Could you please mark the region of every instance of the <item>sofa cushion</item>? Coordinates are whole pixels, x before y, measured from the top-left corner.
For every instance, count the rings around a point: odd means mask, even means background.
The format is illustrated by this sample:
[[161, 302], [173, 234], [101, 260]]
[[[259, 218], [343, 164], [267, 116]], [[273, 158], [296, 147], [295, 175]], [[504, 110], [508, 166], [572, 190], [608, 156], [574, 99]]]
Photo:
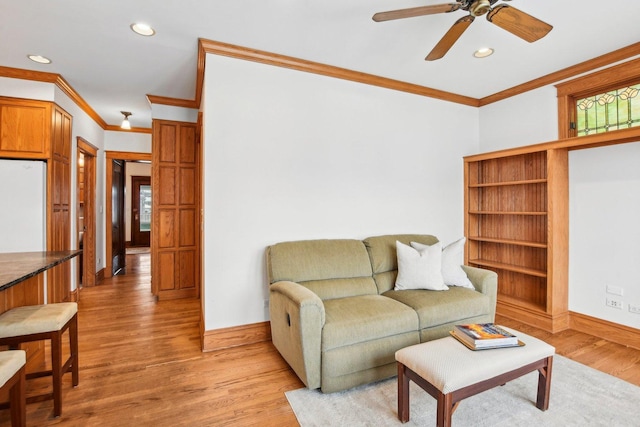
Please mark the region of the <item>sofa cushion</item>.
[[375, 236], [367, 238], [363, 241], [368, 253], [375, 281], [378, 288], [378, 292], [381, 294], [394, 288], [397, 272], [397, 263], [396, 240], [406, 245], [410, 245], [411, 242], [416, 242], [428, 245], [432, 245], [439, 241], [436, 237], [431, 235], [409, 234], [398, 234], [396, 235], [389, 235]]
[[278, 243], [267, 248], [267, 264], [269, 283], [274, 283], [280, 281], [293, 281], [307, 287], [316, 293], [322, 300], [352, 296], [374, 294], [378, 293], [372, 274], [371, 266], [366, 248], [360, 240], [340, 239], [330, 240], [313, 240]]
[[[466, 287], [470, 289], [475, 289], [473, 285], [462, 268], [464, 245], [466, 241], [465, 237], [462, 238], [455, 241], [442, 248], [441, 261], [441, 271], [445, 285], [450, 286], [459, 286]], [[412, 247], [419, 251], [427, 250], [430, 246], [415, 242], [411, 242]]]
[[[438, 242], [432, 245], [422, 245], [412, 241], [412, 246], [408, 246], [396, 240], [396, 245], [398, 261], [398, 272], [394, 288], [395, 290], [416, 289], [423, 289], [439, 291], [447, 290], [442, 273], [442, 251], [441, 244]], [[414, 248], [413, 245], [420, 245], [420, 248]]]
[[491, 312], [490, 301], [489, 297], [474, 290], [461, 287], [452, 287], [446, 292], [422, 290], [413, 290], [391, 291], [385, 292], [384, 296], [388, 297], [407, 305], [415, 310], [418, 316], [420, 329], [428, 328], [477, 316], [485, 315]]
[[361, 296], [335, 299], [324, 302], [325, 308], [325, 323], [322, 333], [322, 350], [331, 349], [414, 331], [418, 330], [418, 317], [415, 311], [409, 307], [393, 299], [378, 295], [365, 295]]

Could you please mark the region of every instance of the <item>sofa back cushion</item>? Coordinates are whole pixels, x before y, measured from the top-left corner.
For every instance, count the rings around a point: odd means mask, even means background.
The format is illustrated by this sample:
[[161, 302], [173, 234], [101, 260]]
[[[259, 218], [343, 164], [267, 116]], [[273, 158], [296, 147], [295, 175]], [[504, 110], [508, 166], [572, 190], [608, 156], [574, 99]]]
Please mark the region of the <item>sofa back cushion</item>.
[[398, 266], [397, 261], [396, 240], [409, 246], [411, 242], [416, 242], [431, 246], [439, 240], [433, 235], [411, 234], [399, 234], [397, 235], [388, 235], [369, 237], [363, 241], [367, 249], [369, 256], [374, 278], [379, 292], [381, 294], [394, 288]]
[[353, 296], [377, 294], [377, 288], [372, 276], [372, 270], [367, 250], [362, 241], [347, 239], [333, 239], [329, 240], [310, 240], [278, 243], [267, 248], [267, 267], [269, 284], [281, 281], [293, 281], [307, 287], [324, 300]]

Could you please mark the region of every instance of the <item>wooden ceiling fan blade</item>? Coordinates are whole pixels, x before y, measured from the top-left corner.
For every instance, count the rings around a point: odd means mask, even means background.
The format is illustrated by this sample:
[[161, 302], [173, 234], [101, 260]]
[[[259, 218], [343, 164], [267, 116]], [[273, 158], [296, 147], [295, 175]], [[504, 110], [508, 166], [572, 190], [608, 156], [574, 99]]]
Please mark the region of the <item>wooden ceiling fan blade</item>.
[[474, 16], [468, 15], [456, 21], [454, 24], [441, 39], [424, 60], [431, 61], [442, 58], [450, 49], [474, 20]]
[[447, 4], [442, 4], [418, 7], [377, 13], [371, 18], [377, 22], [421, 16], [435, 14], [452, 12], [457, 10], [461, 7], [461, 3], [451, 3]]
[[487, 20], [507, 31], [529, 42], [534, 42], [546, 36], [553, 28], [551, 25], [513, 7], [503, 4], [501, 4], [490, 11], [487, 15]]

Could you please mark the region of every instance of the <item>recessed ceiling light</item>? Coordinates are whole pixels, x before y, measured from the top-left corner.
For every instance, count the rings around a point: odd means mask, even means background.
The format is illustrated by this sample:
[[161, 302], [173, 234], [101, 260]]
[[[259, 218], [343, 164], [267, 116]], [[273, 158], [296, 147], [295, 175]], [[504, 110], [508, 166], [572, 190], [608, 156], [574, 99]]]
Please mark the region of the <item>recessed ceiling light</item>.
[[26, 56], [33, 61], [42, 64], [50, 64], [52, 61], [49, 59], [43, 56], [39, 55], [33, 55], [31, 54]]
[[131, 24], [130, 28], [135, 32], [138, 34], [145, 36], [152, 36], [155, 34], [155, 30], [150, 26], [148, 24], [140, 23], [133, 23], [135, 24]]
[[473, 56], [477, 58], [484, 58], [489, 56], [493, 54], [494, 52], [494, 48], [490, 48], [486, 47], [488, 48], [481, 48], [474, 52]]

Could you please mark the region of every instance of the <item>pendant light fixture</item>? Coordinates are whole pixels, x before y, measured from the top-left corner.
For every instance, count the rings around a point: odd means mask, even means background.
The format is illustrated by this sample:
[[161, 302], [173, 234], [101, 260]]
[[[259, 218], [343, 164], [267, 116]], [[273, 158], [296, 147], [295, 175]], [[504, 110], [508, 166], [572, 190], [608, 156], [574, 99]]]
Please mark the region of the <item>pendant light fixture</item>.
[[131, 126], [128, 117], [133, 114], [131, 112], [121, 111], [121, 114], [123, 114], [124, 118], [123, 122], [122, 120], [121, 128], [123, 129], [130, 130], [131, 128]]

